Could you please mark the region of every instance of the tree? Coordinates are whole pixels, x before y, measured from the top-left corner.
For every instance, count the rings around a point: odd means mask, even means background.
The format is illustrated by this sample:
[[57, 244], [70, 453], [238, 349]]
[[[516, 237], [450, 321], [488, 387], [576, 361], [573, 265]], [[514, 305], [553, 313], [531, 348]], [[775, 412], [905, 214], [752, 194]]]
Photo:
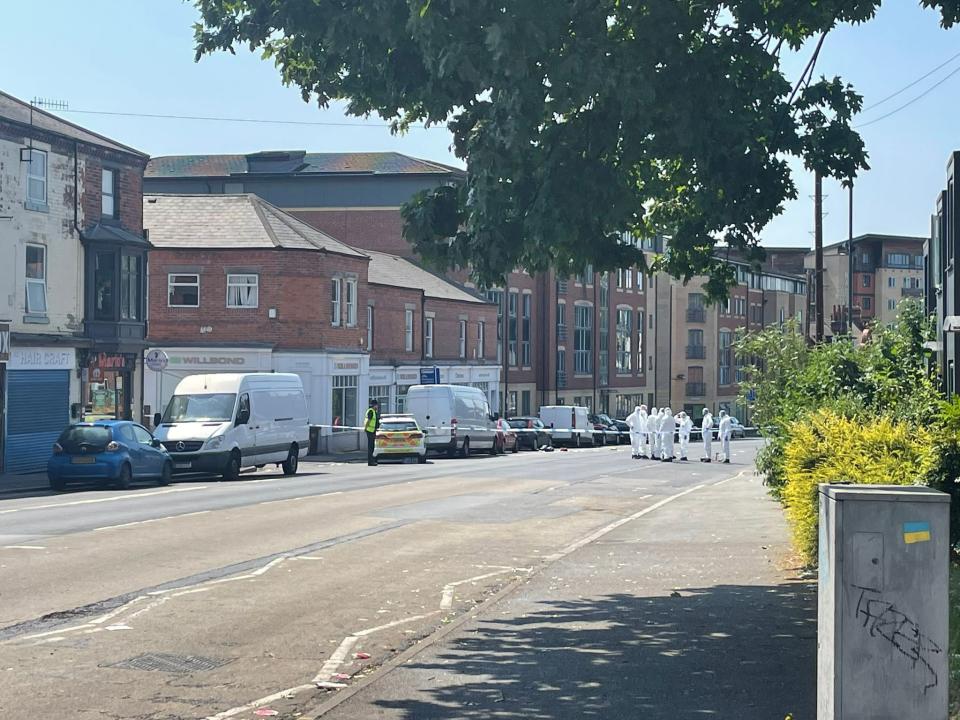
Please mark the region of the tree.
[[[245, 44], [276, 62], [285, 83], [300, 86], [305, 100], [345, 100], [352, 115], [380, 114], [400, 132], [414, 123], [446, 123], [454, 136], [454, 151], [469, 167], [464, 183], [419, 194], [405, 207], [406, 235], [420, 255], [440, 266], [470, 268], [480, 282], [498, 282], [510, 269], [577, 271], [589, 263], [601, 271], [634, 264], [685, 279], [706, 273], [710, 296], [722, 296], [734, 279], [730, 267], [715, 258], [714, 247], [721, 240], [755, 261], [760, 231], [796, 193], [786, 159], [800, 157], [808, 168], [849, 183], [867, 166], [866, 149], [849, 122], [861, 106], [861, 97], [838, 78], [814, 80], [816, 58], [827, 33], [839, 24], [869, 21], [880, 0], [820, 0], [816, 2], [623, 0], [195, 0], [202, 17], [196, 28], [196, 57]], [[644, 238], [659, 233], [670, 236], [670, 251], [648, 268], [641, 251], [622, 241], [624, 231]], [[807, 40], [816, 46], [802, 75], [790, 83], [779, 61], [783, 49], [799, 50]], [[922, 0], [925, 6], [940, 8], [943, 26], [952, 26], [960, 15], [960, 0]]]

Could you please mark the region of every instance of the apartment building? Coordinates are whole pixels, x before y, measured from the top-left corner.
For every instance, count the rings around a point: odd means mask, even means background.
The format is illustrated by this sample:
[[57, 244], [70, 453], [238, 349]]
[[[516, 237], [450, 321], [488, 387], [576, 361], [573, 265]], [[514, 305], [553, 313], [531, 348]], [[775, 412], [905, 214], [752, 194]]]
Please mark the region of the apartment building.
[[931, 236], [924, 249], [926, 311], [936, 316], [937, 340], [930, 346], [935, 352], [936, 367], [941, 389], [948, 399], [952, 399], [960, 388], [960, 283], [956, 267], [956, 258], [960, 257], [960, 225], [958, 221], [960, 173], [960, 151], [954, 151], [948, 158], [944, 189], [936, 196], [935, 209], [931, 219]]
[[144, 291], [149, 244], [144, 237], [141, 212], [142, 174], [148, 158], [145, 154], [61, 119], [4, 93], [0, 93], [0, 251], [6, 261], [0, 274], [0, 469], [11, 473], [43, 470], [53, 443], [68, 422], [84, 418], [132, 418], [139, 406], [143, 348], [146, 328]]
[[[850, 263], [847, 240], [824, 246], [824, 312], [827, 324], [825, 335], [846, 334], [847, 328], [850, 283], [852, 277], [852, 318], [855, 329], [862, 329], [872, 323], [890, 324], [896, 319], [899, 303], [905, 298], [920, 298], [923, 294], [924, 269], [923, 260], [923, 245], [926, 239], [921, 237], [875, 234], [866, 234], [853, 238], [853, 257]], [[807, 270], [812, 273], [815, 267], [815, 255], [808, 251], [805, 262]]]

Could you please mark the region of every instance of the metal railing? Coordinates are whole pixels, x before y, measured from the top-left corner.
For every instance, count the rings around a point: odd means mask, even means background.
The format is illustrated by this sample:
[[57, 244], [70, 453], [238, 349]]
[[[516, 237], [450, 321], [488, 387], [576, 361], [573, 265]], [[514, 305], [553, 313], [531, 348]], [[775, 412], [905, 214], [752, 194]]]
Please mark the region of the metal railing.
[[704, 359], [706, 356], [706, 345], [688, 345], [686, 348], [686, 359]]
[[556, 386], [559, 390], [567, 387], [567, 375], [565, 371], [558, 371], [556, 374]]
[[564, 323], [564, 325], [557, 325], [557, 341], [565, 341], [567, 338], [567, 327]]
[[559, 280], [559, 278], [556, 282], [556, 289], [558, 294], [566, 294], [568, 287], [568, 281], [564, 279], [565, 280]]
[[901, 297], [922, 297], [923, 293], [923, 288], [901, 288]]
[[686, 312], [686, 318], [687, 322], [705, 322], [706, 318], [706, 313], [704, 308], [688, 308]]
[[689, 397], [701, 397], [706, 395], [706, 384], [703, 382], [687, 382], [685, 386], [685, 394]]

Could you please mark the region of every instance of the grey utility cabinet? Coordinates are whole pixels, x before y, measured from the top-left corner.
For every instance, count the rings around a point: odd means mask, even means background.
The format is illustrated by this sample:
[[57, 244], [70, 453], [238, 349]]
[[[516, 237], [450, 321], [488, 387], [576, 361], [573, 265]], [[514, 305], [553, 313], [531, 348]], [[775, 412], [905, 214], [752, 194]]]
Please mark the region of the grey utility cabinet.
[[818, 716], [818, 720], [946, 720], [948, 716], [948, 599], [949, 495], [924, 487], [850, 485], [820, 485], [819, 494]]

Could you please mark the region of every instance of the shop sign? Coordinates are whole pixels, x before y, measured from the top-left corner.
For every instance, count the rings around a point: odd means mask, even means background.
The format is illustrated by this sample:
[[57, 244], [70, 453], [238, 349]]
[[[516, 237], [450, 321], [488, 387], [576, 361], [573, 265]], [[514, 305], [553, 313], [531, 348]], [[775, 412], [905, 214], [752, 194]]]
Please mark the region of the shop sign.
[[161, 372], [166, 369], [169, 361], [169, 357], [163, 350], [157, 349], [153, 349], [146, 354], [145, 359], [146, 364], [149, 369], [155, 372]]
[[101, 352], [90, 357], [89, 362], [89, 367], [95, 367], [101, 370], [125, 370], [127, 367], [127, 361], [125, 356], [121, 355], [113, 355]]
[[381, 372], [371, 372], [369, 375], [369, 384], [374, 385], [387, 385], [392, 384], [392, 373], [389, 371]]
[[5, 362], [9, 360], [10, 346], [10, 333], [9, 324], [5, 323], [0, 323], [0, 362]]
[[419, 378], [419, 370], [397, 370], [397, 383], [401, 385], [414, 384], [418, 382]]
[[428, 367], [420, 368], [419, 377], [419, 381], [421, 385], [432, 384], [439, 384], [440, 380], [440, 368], [436, 366], [432, 367]]
[[486, 369], [474, 370], [474, 379], [477, 381], [495, 381], [499, 379], [500, 371], [499, 367]]
[[247, 359], [242, 356], [212, 355], [208, 354], [196, 354], [179, 356], [175, 355], [169, 356], [169, 365], [178, 366], [203, 366], [226, 367], [241, 367], [246, 365]]
[[469, 375], [467, 371], [457, 370], [452, 371], [452, 376], [454, 380], [462, 381], [468, 379]]
[[359, 371], [360, 367], [359, 361], [334, 361], [334, 369], [338, 371], [351, 370], [355, 371]]
[[76, 351], [72, 348], [68, 349], [44, 347], [33, 347], [29, 348], [11, 348], [8, 366], [10, 370], [74, 370], [76, 366]]

